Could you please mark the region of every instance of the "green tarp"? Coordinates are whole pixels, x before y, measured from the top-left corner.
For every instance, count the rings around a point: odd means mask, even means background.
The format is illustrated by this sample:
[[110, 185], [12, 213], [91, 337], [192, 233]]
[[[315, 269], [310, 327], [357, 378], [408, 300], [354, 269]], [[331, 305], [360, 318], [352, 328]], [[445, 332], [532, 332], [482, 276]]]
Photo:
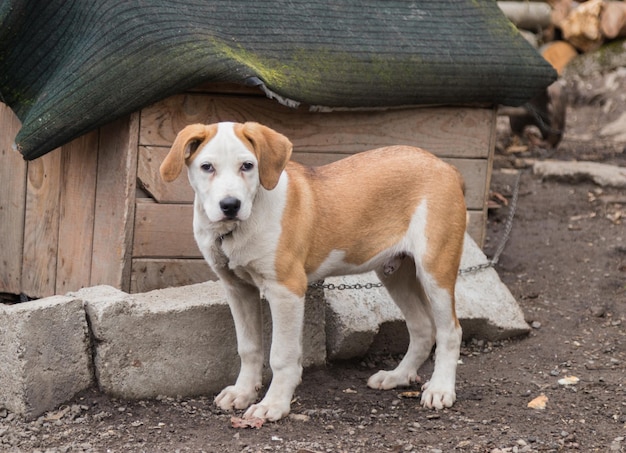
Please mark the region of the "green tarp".
[[315, 106], [356, 108], [432, 104], [493, 104], [520, 105], [538, 93], [556, 78], [553, 70], [519, 34], [498, 9], [495, 1], [446, 0], [404, 1], [359, 0], [233, 0], [229, 1], [179, 0], [0, 0], [0, 100], [12, 108], [23, 124], [15, 142], [26, 159], [33, 159], [80, 135], [153, 102], [205, 82], [232, 82], [257, 84], [280, 101]]

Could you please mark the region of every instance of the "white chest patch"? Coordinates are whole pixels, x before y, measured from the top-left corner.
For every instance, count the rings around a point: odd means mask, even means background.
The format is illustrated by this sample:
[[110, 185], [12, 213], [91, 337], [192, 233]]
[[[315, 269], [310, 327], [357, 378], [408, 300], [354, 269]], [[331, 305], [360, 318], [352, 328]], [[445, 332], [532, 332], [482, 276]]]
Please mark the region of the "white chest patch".
[[286, 203], [288, 180], [287, 174], [283, 173], [276, 188], [270, 191], [260, 188], [255, 198], [251, 214], [247, 220], [240, 222], [230, 237], [224, 238], [221, 248], [228, 259], [228, 267], [237, 274], [247, 274], [251, 277], [245, 280], [251, 280], [258, 286], [265, 278], [274, 279], [276, 275], [275, 265], [276, 253], [282, 230], [281, 222]]

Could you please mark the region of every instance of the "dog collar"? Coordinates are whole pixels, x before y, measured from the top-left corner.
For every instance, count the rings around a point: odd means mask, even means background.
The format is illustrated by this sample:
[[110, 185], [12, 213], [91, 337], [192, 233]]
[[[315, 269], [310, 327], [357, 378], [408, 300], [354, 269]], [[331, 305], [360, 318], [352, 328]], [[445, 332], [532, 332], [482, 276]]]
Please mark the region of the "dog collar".
[[216, 240], [217, 243], [221, 245], [225, 238], [232, 236], [234, 229], [233, 230], [218, 236]]

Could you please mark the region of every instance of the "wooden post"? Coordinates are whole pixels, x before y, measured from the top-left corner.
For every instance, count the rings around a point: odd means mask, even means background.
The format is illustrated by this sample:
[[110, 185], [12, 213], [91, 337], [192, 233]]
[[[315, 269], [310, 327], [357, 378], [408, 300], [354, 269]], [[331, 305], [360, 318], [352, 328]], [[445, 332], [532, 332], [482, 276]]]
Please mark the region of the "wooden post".
[[27, 165], [20, 154], [12, 148], [13, 141], [20, 128], [20, 122], [11, 110], [4, 104], [0, 102], [0, 181], [3, 185], [0, 189], [0, 226], [2, 233], [0, 237], [0, 292], [19, 294], [21, 290], [21, 281], [26, 191], [26, 177]]
[[30, 297], [47, 297], [55, 294], [58, 240], [59, 214], [59, 202], [61, 171], [61, 152], [59, 148], [35, 160], [29, 162], [27, 174], [27, 185], [22, 272], [22, 292]]
[[98, 161], [95, 207], [93, 251], [90, 285], [107, 284], [129, 292], [130, 284], [132, 239], [135, 208], [135, 199], [139, 121], [139, 114], [135, 113], [127, 117], [113, 122], [101, 128]]
[[56, 294], [64, 294], [70, 291], [74, 291], [88, 285], [90, 280], [94, 223], [95, 197], [99, 134], [97, 130], [80, 137], [62, 147], [62, 171], [59, 224], [59, 232], [57, 260]]

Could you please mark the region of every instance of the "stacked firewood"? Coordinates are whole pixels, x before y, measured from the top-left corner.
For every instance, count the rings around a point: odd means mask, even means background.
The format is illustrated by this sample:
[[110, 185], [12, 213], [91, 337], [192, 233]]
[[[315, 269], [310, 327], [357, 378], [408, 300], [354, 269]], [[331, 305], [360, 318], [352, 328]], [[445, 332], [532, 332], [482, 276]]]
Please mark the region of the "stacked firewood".
[[504, 13], [519, 29], [533, 33], [529, 40], [543, 44], [540, 48], [541, 53], [556, 69], [560, 73], [569, 61], [580, 52], [589, 52], [597, 49], [605, 42], [622, 37], [626, 37], [626, 2], [610, 0], [593, 0], [577, 2], [572, 0], [551, 0], [547, 2], [512, 1], [502, 1], [497, 3]]
[[[560, 76], [569, 62], [579, 54], [596, 50], [604, 43], [614, 39], [626, 37], [626, 1], [598, 0], [576, 2], [572, 0], [551, 0], [547, 1], [498, 1], [498, 5], [507, 17], [512, 21], [531, 44], [535, 45], [543, 56], [555, 69]], [[514, 136], [526, 139], [525, 141], [542, 147], [555, 148], [562, 139], [566, 120], [567, 91], [562, 81], [558, 80], [522, 107], [517, 109], [501, 108], [500, 114], [509, 116], [511, 130]], [[526, 126], [536, 126], [540, 133], [539, 137], [528, 130]]]

